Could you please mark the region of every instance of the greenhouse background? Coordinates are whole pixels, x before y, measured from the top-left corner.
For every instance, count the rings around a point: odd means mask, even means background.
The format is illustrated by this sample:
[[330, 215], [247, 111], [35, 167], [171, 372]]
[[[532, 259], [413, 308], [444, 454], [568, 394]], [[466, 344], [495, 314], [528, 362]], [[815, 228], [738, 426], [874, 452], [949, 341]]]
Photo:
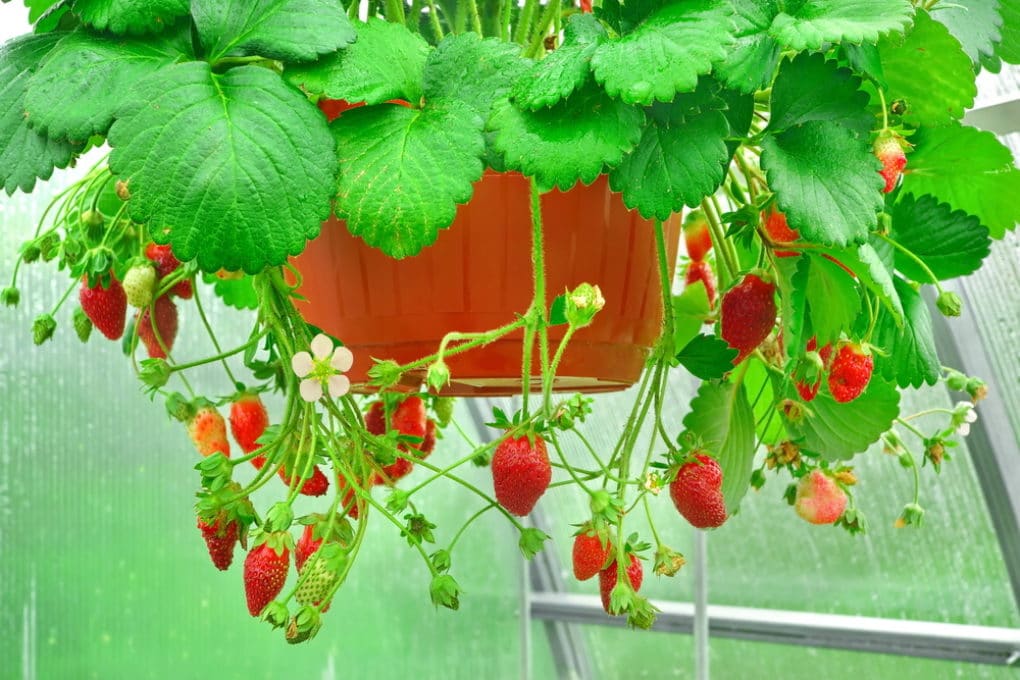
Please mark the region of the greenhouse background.
[[[957, 288], [966, 303], [962, 318], [947, 320], [935, 314], [942, 358], [987, 381], [991, 392], [965, 445], [936, 479], [928, 467], [921, 478], [926, 523], [919, 529], [895, 529], [893, 513], [911, 495], [911, 475], [878, 447], [854, 460], [881, 488], [860, 487], [859, 499], [872, 524], [866, 537], [800, 522], [780, 499], [784, 484], [771, 482], [744, 501], [740, 513], [718, 531], [697, 535], [665, 500], [654, 505], [665, 541], [686, 555], [689, 563], [673, 580], [647, 576], [644, 590], [663, 611], [653, 633], [631, 632], [603, 615], [593, 586], [569, 578], [569, 537], [585, 510], [578, 501], [549, 493], [530, 520], [553, 536], [556, 545], [528, 564], [521, 559], [512, 528], [491, 514], [472, 526], [462, 541], [477, 562], [457, 566], [464, 593], [459, 613], [436, 609], [427, 598], [427, 575], [396, 532], [380, 532], [367, 544], [348, 584], [328, 615], [330, 626], [306, 646], [285, 647], [267, 626], [252, 625], [237, 574], [212, 572], [194, 526], [192, 457], [183, 433], [135, 387], [117, 344], [94, 345], [83, 362], [73, 334], [60, 333], [42, 350], [29, 342], [33, 310], [64, 293], [52, 272], [40, 266], [23, 271], [33, 296], [0, 320], [0, 678], [164, 678], [279, 678], [400, 677], [437, 678], [693, 678], [696, 667], [716, 678], [752, 677], [925, 680], [1020, 677], [1020, 292], [1020, 239], [1015, 231], [995, 243], [986, 265]], [[984, 73], [971, 124], [995, 131], [1020, 155], [1020, 69], [1006, 69], [998, 76]], [[0, 276], [9, 276], [18, 245], [47, 203], [78, 172], [70, 169], [31, 194], [0, 200]], [[467, 497], [433, 494], [426, 498], [428, 513], [442, 527], [463, 514]], [[461, 400], [456, 418], [483, 440], [492, 402]], [[27, 31], [21, 5], [0, 4], [0, 40]], [[697, 384], [675, 375], [669, 406], [678, 421]], [[917, 409], [952, 403], [941, 385], [909, 395]], [[243, 338], [245, 324], [234, 315], [213, 315], [226, 343]], [[460, 457], [465, 445], [449, 435], [437, 448], [437, 457]], [[604, 424], [604, 445], [626, 418], [622, 409]], [[471, 482], [490, 484], [485, 470], [475, 470]]]

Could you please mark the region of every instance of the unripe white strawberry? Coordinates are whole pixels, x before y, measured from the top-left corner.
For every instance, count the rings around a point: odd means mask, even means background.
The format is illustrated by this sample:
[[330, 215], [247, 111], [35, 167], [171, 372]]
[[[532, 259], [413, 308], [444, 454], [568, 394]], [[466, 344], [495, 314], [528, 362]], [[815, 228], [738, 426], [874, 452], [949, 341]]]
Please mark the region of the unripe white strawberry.
[[129, 269], [125, 275], [122, 285], [129, 304], [137, 308], [144, 308], [151, 304], [156, 287], [156, 269], [150, 264], [137, 264]]

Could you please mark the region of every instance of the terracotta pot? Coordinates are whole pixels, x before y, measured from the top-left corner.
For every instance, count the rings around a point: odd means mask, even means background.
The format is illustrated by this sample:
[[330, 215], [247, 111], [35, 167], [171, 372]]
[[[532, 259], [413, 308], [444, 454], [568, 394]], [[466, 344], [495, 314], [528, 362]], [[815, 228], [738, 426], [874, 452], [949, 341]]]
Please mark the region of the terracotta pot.
[[[344, 225], [333, 218], [323, 226], [322, 234], [294, 261], [304, 277], [301, 292], [308, 300], [298, 305], [306, 320], [342, 340], [355, 354], [355, 364], [348, 374], [353, 383], [365, 382], [373, 357], [406, 363], [434, 353], [446, 332], [483, 332], [511, 322], [528, 308], [531, 291], [529, 182], [517, 173], [488, 173], [477, 183], [471, 203], [460, 206], [453, 226], [440, 232], [437, 242], [412, 258], [394, 260], [349, 234]], [[566, 193], [554, 191], [542, 196], [548, 300], [584, 281], [600, 285], [607, 303], [589, 327], [577, 331], [562, 360], [555, 387], [559, 390], [594, 392], [620, 390], [636, 382], [662, 326], [662, 305], [652, 223], [625, 208], [619, 196], [610, 192], [604, 175], [589, 187], [579, 185]], [[446, 359], [454, 380], [442, 394], [461, 396], [506, 395], [521, 393], [521, 332], [484, 346]], [[679, 238], [679, 219], [665, 223], [669, 256], [674, 262]], [[552, 352], [566, 326], [550, 328]], [[417, 386], [424, 378], [424, 371], [407, 378]], [[539, 384], [537, 359], [533, 369], [535, 389]], [[371, 391], [356, 384], [355, 391]]]

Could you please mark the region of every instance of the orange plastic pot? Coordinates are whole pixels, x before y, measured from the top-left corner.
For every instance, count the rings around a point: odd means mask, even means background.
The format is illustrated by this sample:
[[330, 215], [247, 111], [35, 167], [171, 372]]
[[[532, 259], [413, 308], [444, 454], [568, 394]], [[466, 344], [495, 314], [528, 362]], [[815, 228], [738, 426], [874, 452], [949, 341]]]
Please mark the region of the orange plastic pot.
[[[344, 224], [332, 218], [295, 263], [303, 277], [299, 307], [306, 320], [342, 340], [354, 352], [355, 364], [348, 374], [358, 391], [372, 391], [364, 383], [375, 358], [407, 363], [436, 352], [444, 335], [450, 332], [482, 332], [511, 322], [527, 309], [532, 294], [529, 181], [517, 173], [486, 173], [476, 185], [472, 201], [459, 207], [454, 224], [441, 232], [436, 243], [416, 256], [396, 261], [349, 234]], [[650, 350], [662, 329], [662, 305], [653, 224], [625, 208], [620, 197], [611, 193], [604, 176], [591, 185], [542, 195], [548, 299], [584, 281], [601, 286], [606, 303], [591, 325], [576, 332], [559, 367], [555, 389], [590, 392], [621, 390], [637, 381]], [[490, 344], [446, 359], [453, 381], [442, 393], [457, 396], [494, 396], [521, 393], [522, 332], [516, 332]], [[673, 218], [665, 224], [670, 262], [675, 261], [680, 220]], [[549, 329], [553, 349], [567, 327], [558, 325]], [[408, 386], [418, 386], [424, 378], [424, 370], [408, 376]], [[537, 356], [533, 365], [533, 389], [540, 383]]]

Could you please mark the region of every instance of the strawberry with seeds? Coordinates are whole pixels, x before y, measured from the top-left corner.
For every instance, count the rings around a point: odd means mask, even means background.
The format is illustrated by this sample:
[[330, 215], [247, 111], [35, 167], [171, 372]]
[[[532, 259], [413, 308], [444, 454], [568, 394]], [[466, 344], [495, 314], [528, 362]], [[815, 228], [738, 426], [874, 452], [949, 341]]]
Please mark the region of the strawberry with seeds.
[[685, 276], [685, 285], [690, 285], [696, 281], [701, 281], [705, 287], [709, 308], [714, 308], [717, 294], [717, 284], [716, 279], [709, 262], [705, 261], [692, 261], [688, 266]]
[[605, 568], [613, 548], [606, 531], [601, 533], [597, 532], [590, 521], [581, 526], [575, 535], [572, 553], [573, 570], [576, 579], [580, 581], [588, 580], [596, 575]]
[[264, 434], [269, 424], [268, 413], [257, 392], [244, 391], [239, 393], [233, 398], [229, 414], [229, 420], [231, 432], [236, 442], [245, 453], [250, 453], [260, 448], [257, 440]]
[[813, 524], [831, 524], [837, 521], [842, 515], [848, 502], [848, 497], [835, 480], [819, 469], [815, 469], [801, 479], [797, 486], [795, 501], [795, 510], [800, 517]]
[[260, 535], [245, 560], [243, 577], [248, 609], [251, 616], [258, 616], [261, 612], [281, 591], [285, 583], [289, 568], [289, 549], [292, 543], [291, 535], [285, 531]]
[[238, 539], [238, 526], [236, 521], [229, 521], [217, 520], [212, 523], [208, 523], [199, 517], [197, 526], [200, 530], [207, 545], [210, 557], [215, 567], [223, 572], [232, 564], [234, 549]]
[[869, 384], [874, 366], [874, 360], [869, 350], [865, 347], [852, 342], [842, 342], [837, 347], [829, 369], [828, 386], [835, 400], [840, 403], [846, 403], [854, 400], [862, 394]]
[[81, 287], [79, 291], [79, 300], [82, 310], [97, 329], [106, 337], [111, 340], [116, 340], [120, 338], [124, 331], [126, 321], [127, 301], [126, 295], [119, 281], [111, 276], [109, 286], [103, 286], [100, 282], [90, 288], [87, 278], [83, 278]]
[[205, 399], [200, 398], [191, 404], [185, 405], [184, 415], [188, 433], [197, 450], [202, 456], [207, 457], [219, 451], [229, 458], [230, 448], [226, 432], [226, 424], [223, 418], [212, 403]]
[[703, 453], [695, 453], [692, 460], [681, 465], [670, 485], [670, 495], [677, 511], [695, 527], [703, 529], [719, 527], [725, 522], [728, 516], [724, 498], [721, 489], [723, 474], [718, 462], [714, 458]]
[[878, 136], [873, 144], [873, 151], [875, 155], [882, 164], [882, 168], [879, 172], [885, 182], [883, 193], [890, 193], [896, 186], [907, 163], [907, 159], [903, 148], [905, 143], [903, 139], [894, 133], [887, 131]]
[[[618, 613], [611, 610], [611, 595], [618, 582], [619, 576], [618, 563], [614, 560], [609, 566], [599, 572], [599, 578], [600, 594], [603, 607], [607, 614], [612, 616]], [[625, 572], [632, 588], [635, 593], [639, 591], [643, 581], [643, 568], [641, 562], [635, 554], [628, 552], [629, 562]]]
[[[181, 263], [174, 255], [169, 245], [158, 245], [154, 243], [149, 243], [145, 250], [145, 256], [154, 263], [158, 277], [162, 279], [180, 267]], [[190, 299], [193, 295], [192, 282], [188, 279], [182, 279], [169, 292], [183, 299]]]
[[701, 210], [693, 210], [685, 217], [683, 225], [683, 233], [687, 254], [693, 262], [702, 262], [712, 247], [712, 242], [707, 220]]
[[492, 457], [491, 466], [496, 499], [509, 512], [518, 516], [527, 516], [539, 499], [546, 491], [551, 480], [551, 467], [545, 443], [541, 436], [536, 433], [528, 433], [516, 437], [510, 436], [503, 440], [496, 449]]
[[[166, 358], [168, 352], [172, 351], [178, 328], [178, 316], [176, 306], [168, 296], [164, 295], [156, 299], [153, 305], [140, 311], [137, 317], [138, 336], [145, 345], [150, 358]], [[155, 327], [152, 325], [150, 313], [154, 309]]]
[[755, 273], [749, 273], [737, 284], [729, 289], [723, 297], [721, 304], [721, 336], [730, 346], [738, 351], [738, 356], [733, 360], [734, 365], [738, 364], [756, 349], [768, 336], [775, 324], [777, 316], [777, 309], [775, 301], [776, 286]]

